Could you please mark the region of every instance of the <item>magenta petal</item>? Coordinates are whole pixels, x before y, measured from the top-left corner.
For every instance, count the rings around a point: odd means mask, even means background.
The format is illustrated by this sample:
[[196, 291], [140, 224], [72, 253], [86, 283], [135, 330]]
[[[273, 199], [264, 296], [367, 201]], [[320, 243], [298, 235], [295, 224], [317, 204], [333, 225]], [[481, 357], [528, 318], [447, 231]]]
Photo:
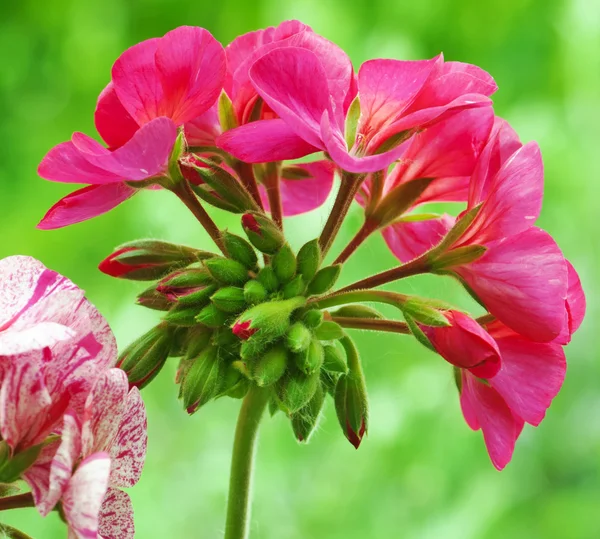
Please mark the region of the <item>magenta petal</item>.
[[250, 70], [250, 78], [260, 96], [291, 128], [295, 133], [312, 145], [323, 149], [320, 134], [320, 124], [324, 111], [331, 110], [330, 95], [326, 72], [316, 55], [307, 49], [292, 47], [274, 49], [256, 61]]
[[60, 445], [60, 440], [57, 440], [43, 447], [34, 464], [22, 474], [23, 480], [29, 485], [35, 504], [39, 511], [45, 497], [49, 489], [51, 469], [52, 462], [57, 451]]
[[82, 155], [89, 163], [112, 173], [125, 180], [142, 180], [163, 173], [166, 168], [167, 162], [178, 134], [176, 125], [169, 118], [161, 117], [153, 120], [141, 127], [127, 143], [112, 152], [108, 151], [83, 134], [77, 133], [73, 135], [73, 142], [80, 150]]
[[488, 251], [478, 260], [457, 268], [456, 271], [476, 293], [491, 313], [516, 332], [536, 342], [548, 342], [558, 336], [565, 321], [565, 300], [567, 296], [567, 269], [564, 258], [559, 248], [549, 234], [537, 228], [533, 227], [520, 234], [488, 245]]
[[145, 408], [139, 391], [135, 386], [129, 393], [117, 435], [110, 452], [112, 459], [111, 484], [120, 487], [133, 487], [140, 478], [145, 458], [147, 442], [147, 421]]
[[121, 490], [114, 488], [109, 488], [103, 501], [99, 516], [99, 533], [102, 539], [133, 539], [135, 532], [133, 514], [133, 507], [128, 494]]
[[49, 230], [59, 228], [84, 221], [103, 214], [109, 211], [134, 195], [138, 191], [123, 182], [103, 185], [92, 185], [73, 192], [60, 200], [50, 208], [44, 217], [36, 227], [42, 230]]
[[288, 125], [281, 119], [273, 119], [253, 122], [228, 131], [221, 135], [217, 140], [218, 146], [243, 161], [251, 163], [257, 163], [295, 159], [315, 152], [319, 150], [294, 133]]
[[186, 141], [190, 147], [197, 146], [207, 146], [212, 147], [216, 146], [216, 139], [222, 132], [218, 116], [218, 104], [215, 104], [203, 114], [191, 120], [184, 125]]
[[108, 488], [108, 482], [110, 470], [110, 457], [105, 453], [95, 453], [81, 462], [71, 479], [62, 500], [62, 508], [69, 527], [77, 539], [96, 539], [98, 531], [100, 510]]
[[437, 179], [429, 185], [415, 203], [415, 205], [436, 202], [465, 202], [468, 197], [470, 180], [468, 176], [464, 177], [453, 177]]
[[586, 310], [586, 300], [579, 276], [572, 264], [567, 259], [568, 277], [567, 308], [569, 316], [569, 330], [571, 335], [578, 330], [584, 318]]
[[467, 386], [467, 378], [471, 376], [466, 370], [461, 370], [460, 373], [461, 378], [460, 391], [460, 404], [463, 415], [468, 426], [475, 431], [480, 429], [481, 427], [477, 418], [475, 405], [471, 400], [471, 392]]
[[114, 368], [108, 370], [98, 379], [86, 401], [82, 434], [84, 457], [99, 451], [110, 452], [117, 436], [127, 401], [128, 387], [127, 375], [121, 370]]
[[222, 46], [207, 30], [198, 27], [182, 26], [169, 32], [159, 41], [155, 55], [156, 65], [164, 92], [164, 101], [160, 115], [169, 117], [178, 125], [193, 119], [208, 110], [216, 101], [223, 87], [226, 71], [225, 51]]
[[496, 339], [502, 355], [502, 367], [499, 373], [490, 380], [490, 384], [503, 398], [514, 413], [530, 424], [537, 425], [541, 422], [552, 400], [558, 393], [564, 380], [566, 369], [566, 361], [562, 346], [554, 343], [534, 343], [516, 334]]
[[96, 128], [98, 132], [109, 147], [113, 149], [117, 148], [125, 144], [134, 134], [138, 130], [139, 126], [135, 120], [125, 109], [119, 100], [115, 91], [113, 83], [111, 81], [101, 93], [98, 99], [94, 117]]
[[489, 386], [479, 381], [472, 375], [464, 376], [462, 392], [469, 392], [468, 398], [482, 431], [487, 449], [493, 464], [498, 470], [502, 470], [511, 460], [516, 440], [519, 434], [521, 426], [519, 421], [515, 419], [509, 407], [496, 390]]

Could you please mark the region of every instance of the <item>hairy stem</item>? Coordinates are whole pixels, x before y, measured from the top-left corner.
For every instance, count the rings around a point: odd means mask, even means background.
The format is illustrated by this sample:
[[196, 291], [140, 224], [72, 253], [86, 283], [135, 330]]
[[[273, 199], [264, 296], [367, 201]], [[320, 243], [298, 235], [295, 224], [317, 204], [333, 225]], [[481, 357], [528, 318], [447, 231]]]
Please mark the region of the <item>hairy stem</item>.
[[263, 183], [266, 189], [268, 198], [271, 216], [274, 222], [283, 230], [283, 211], [280, 186], [280, 165], [277, 163], [268, 163], [266, 166], [266, 171], [263, 179]]
[[26, 493], [18, 495], [0, 498], [0, 511], [22, 508], [34, 507], [35, 505], [33, 497], [31, 493]]
[[313, 308], [324, 309], [346, 304], [368, 302], [382, 303], [394, 306], [399, 306], [409, 298], [405, 295], [393, 292], [366, 289], [362, 290], [356, 290], [335, 292], [326, 296], [312, 300], [309, 303]]
[[249, 530], [250, 514], [250, 499], [252, 484], [252, 476], [259, 424], [268, 400], [269, 392], [265, 389], [252, 386], [243, 401], [237, 423], [233, 448], [225, 535], [224, 539], [247, 539]]
[[221, 233], [215, 223], [203, 207], [186, 180], [183, 179], [174, 186], [171, 189], [188, 208], [208, 233], [223, 254], [227, 254], [222, 240]]
[[342, 174], [340, 187], [333, 207], [319, 239], [320, 247], [324, 257], [327, 254], [339, 230], [346, 215], [357, 192], [365, 177], [363, 174], [355, 174], [344, 172]]
[[264, 209], [253, 168], [252, 164], [240, 161], [236, 161], [233, 165], [234, 170], [238, 173], [239, 179], [254, 199], [260, 208]]
[[349, 317], [340, 317], [332, 316], [331, 320], [337, 323], [344, 328], [353, 329], [359, 329], [406, 334], [410, 334], [410, 331], [406, 323], [384, 319], [359, 318]]
[[367, 238], [376, 230], [378, 225], [374, 222], [367, 219], [364, 223], [361, 228], [350, 242], [339, 255], [334, 262], [334, 264], [340, 264], [345, 262]]

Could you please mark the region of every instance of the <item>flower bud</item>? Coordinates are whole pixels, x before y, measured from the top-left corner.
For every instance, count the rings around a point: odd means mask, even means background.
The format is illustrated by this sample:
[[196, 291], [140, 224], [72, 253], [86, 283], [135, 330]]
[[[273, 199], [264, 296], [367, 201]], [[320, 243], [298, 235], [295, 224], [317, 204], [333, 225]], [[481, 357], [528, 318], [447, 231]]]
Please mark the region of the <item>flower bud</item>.
[[235, 399], [242, 399], [247, 393], [250, 387], [250, 381], [244, 376], [241, 373], [232, 363], [227, 368], [224, 380], [223, 388], [221, 394]]
[[470, 245], [453, 249], [441, 255], [430, 263], [432, 272], [442, 271], [454, 267], [472, 262], [483, 256], [487, 250], [486, 246], [476, 245]]
[[342, 266], [339, 264], [326, 267], [319, 270], [309, 284], [308, 289], [308, 295], [315, 295], [324, 293], [331, 289], [335, 284], [340, 274]]
[[251, 305], [262, 303], [267, 297], [267, 291], [263, 285], [259, 281], [255, 280], [249, 280], [244, 286], [244, 297], [247, 303]]
[[209, 343], [214, 332], [213, 330], [201, 325], [196, 325], [195, 327], [188, 329], [187, 337], [184, 344], [185, 355], [189, 358], [195, 358], [204, 350]]
[[307, 376], [300, 372], [291, 372], [287, 375], [281, 378], [277, 384], [276, 391], [279, 401], [288, 414], [293, 414], [302, 408], [308, 403], [315, 393], [320, 382], [319, 373], [317, 372]]
[[162, 277], [175, 269], [184, 267], [205, 257], [207, 253], [189, 247], [156, 240], [139, 240], [124, 244], [99, 264], [99, 270], [110, 276], [134, 280], [154, 280]]
[[258, 328], [251, 328], [251, 320], [241, 322], [237, 322], [233, 325], [232, 330], [233, 334], [237, 336], [240, 340], [247, 340], [258, 331]]
[[445, 327], [450, 326], [450, 323], [446, 317], [440, 309], [428, 304], [428, 300], [414, 296], [410, 296], [405, 300], [399, 306], [405, 316], [407, 315], [414, 320], [423, 325], [437, 327]]
[[258, 260], [256, 252], [250, 243], [241, 237], [225, 231], [222, 235], [223, 242], [227, 252], [232, 259], [240, 263], [249, 269], [253, 269], [256, 267]]
[[312, 335], [309, 329], [301, 322], [295, 322], [289, 329], [286, 336], [286, 346], [293, 352], [297, 353], [307, 349], [312, 339]]
[[224, 285], [243, 286], [249, 279], [248, 271], [246, 267], [239, 262], [234, 260], [221, 257], [215, 257], [203, 262], [205, 266], [216, 281]]
[[290, 419], [295, 438], [299, 441], [307, 444], [319, 421], [325, 400], [325, 395], [323, 390], [319, 384], [313, 396], [310, 400], [307, 405], [291, 415]]
[[257, 359], [269, 346], [269, 342], [264, 340], [247, 338], [249, 339], [245, 340], [241, 337], [239, 338], [243, 340], [240, 349], [240, 357], [245, 361], [249, 361]]
[[200, 407], [217, 396], [220, 392], [224, 377], [226, 368], [225, 364], [218, 356], [218, 351], [216, 347], [208, 346], [196, 359], [187, 373], [183, 381], [182, 394], [184, 406], [188, 413], [192, 414], [197, 411]]
[[155, 284], [153, 285], [137, 295], [136, 304], [150, 309], [162, 311], [168, 311], [174, 304], [174, 302], [170, 300], [165, 296], [156, 290]]
[[285, 242], [283, 234], [277, 225], [269, 218], [265, 215], [257, 212], [247, 212], [242, 217], [242, 226], [250, 242], [260, 251], [267, 254], [274, 254], [282, 247]]
[[198, 314], [198, 308], [181, 305], [175, 305], [163, 318], [164, 321], [176, 326], [189, 327], [196, 325], [196, 317]]
[[223, 326], [216, 329], [212, 332], [211, 342], [215, 345], [221, 347], [226, 347], [229, 351], [232, 347], [236, 347], [240, 345], [240, 341], [238, 337], [234, 335], [231, 328], [227, 326]]
[[322, 256], [318, 240], [317, 238], [305, 244], [300, 250], [297, 257], [298, 271], [304, 278], [306, 282], [311, 281], [316, 274], [322, 261]]
[[340, 339], [344, 337], [345, 333], [343, 329], [340, 325], [335, 322], [329, 320], [325, 320], [315, 331], [315, 336], [320, 340], [327, 341]]
[[296, 272], [296, 258], [291, 248], [287, 242], [277, 251], [272, 260], [272, 266], [277, 277], [280, 283], [287, 283], [293, 278]]
[[224, 312], [216, 307], [214, 304], [209, 304], [200, 311], [195, 318], [196, 322], [210, 328], [217, 328], [224, 325], [229, 318], [229, 314]]
[[217, 308], [226, 313], [230, 313], [234, 314], [240, 312], [246, 308], [246, 302], [243, 289], [241, 288], [231, 286], [222, 288], [217, 291], [211, 296], [210, 300]]
[[295, 361], [296, 365], [300, 371], [307, 375], [318, 372], [323, 364], [324, 358], [324, 352], [323, 347], [319, 340], [315, 338], [313, 338], [306, 349], [296, 354], [295, 355]]
[[323, 316], [324, 318], [323, 312], [316, 309], [311, 309], [304, 314], [303, 319], [304, 323], [310, 328], [313, 329], [321, 325], [323, 321]]
[[199, 308], [205, 306], [209, 302], [211, 297], [218, 289], [217, 285], [213, 284], [193, 290], [190, 290], [189, 293], [183, 294], [178, 298], [178, 304], [183, 307], [194, 307], [197, 312]]
[[351, 305], [347, 305], [340, 308], [331, 314], [336, 317], [360, 318], [377, 319], [381, 319], [384, 317], [377, 310], [368, 306], [356, 304]]
[[279, 282], [272, 267], [270, 266], [264, 266], [259, 272], [257, 276], [257, 280], [262, 284], [268, 293], [275, 292], [279, 287]]
[[252, 376], [257, 385], [263, 387], [270, 386], [279, 380], [284, 374], [288, 365], [288, 352], [282, 344], [276, 344], [259, 357], [252, 367]]
[[286, 299], [294, 297], [303, 295], [306, 289], [306, 285], [302, 276], [301, 275], [297, 275], [283, 287], [283, 298]]
[[208, 285], [214, 284], [214, 280], [206, 268], [189, 268], [176, 271], [168, 275], [159, 281], [156, 286], [156, 290], [164, 295], [172, 301], [177, 301], [181, 297], [189, 294], [199, 289], [205, 288]]
[[160, 324], [148, 332], [132, 343], [121, 355], [116, 366], [120, 368], [127, 374], [130, 386], [136, 386], [142, 388], [149, 384], [160, 371], [164, 365], [166, 360], [169, 355], [173, 341], [174, 333], [173, 329], [164, 324]]
[[324, 353], [323, 369], [335, 373], [341, 373], [346, 374], [348, 371], [348, 367], [346, 363], [344, 355], [340, 352], [336, 346], [327, 344], [328, 345], [323, 345]]

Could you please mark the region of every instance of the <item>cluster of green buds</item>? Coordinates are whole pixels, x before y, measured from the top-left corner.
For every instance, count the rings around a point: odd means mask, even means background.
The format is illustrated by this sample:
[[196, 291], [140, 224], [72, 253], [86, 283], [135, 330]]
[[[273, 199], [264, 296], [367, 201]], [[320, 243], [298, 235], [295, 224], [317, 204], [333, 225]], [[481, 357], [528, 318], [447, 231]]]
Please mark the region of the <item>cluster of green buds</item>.
[[[121, 355], [119, 365], [128, 375], [130, 384], [142, 388], [151, 382], [170, 358], [179, 358], [176, 380], [180, 388], [179, 395], [187, 412], [192, 414], [209, 402], [224, 396], [243, 398], [253, 384], [269, 392], [269, 407], [271, 414], [282, 411], [289, 417], [295, 437], [302, 442], [308, 441], [318, 422], [327, 395], [334, 397], [339, 420], [345, 436], [357, 448], [367, 430], [368, 408], [365, 382], [356, 348], [342, 327], [320, 308], [317, 301], [331, 291], [340, 274], [341, 265], [324, 266], [318, 240], [308, 241], [296, 254], [285, 239], [279, 227], [263, 213], [247, 212], [242, 217], [242, 227], [248, 239], [225, 231], [221, 236], [226, 256], [220, 256], [186, 247], [150, 240], [131, 243], [118, 249], [110, 258], [112, 264], [120, 263], [117, 276], [139, 280], [158, 280], [138, 296], [138, 305], [165, 312], [160, 323], [129, 346]], [[366, 307], [344, 307], [340, 311], [344, 317], [365, 316]], [[129, 261], [140, 261], [123, 270], [120, 253]]]

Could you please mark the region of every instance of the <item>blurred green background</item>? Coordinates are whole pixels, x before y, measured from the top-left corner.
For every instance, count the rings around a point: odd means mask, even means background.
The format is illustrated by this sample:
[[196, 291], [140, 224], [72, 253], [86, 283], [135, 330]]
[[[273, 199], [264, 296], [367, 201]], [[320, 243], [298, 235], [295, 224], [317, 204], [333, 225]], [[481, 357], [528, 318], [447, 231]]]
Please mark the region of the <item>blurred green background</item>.
[[[558, 539], [600, 538], [600, 368], [597, 332], [598, 208], [600, 189], [597, 166], [600, 117], [600, 2], [596, 0], [412, 1], [360, 0], [229, 0], [197, 2], [161, 0], [25, 0], [0, 3], [0, 257], [20, 253], [37, 257], [81, 286], [110, 322], [122, 347], [157, 320], [155, 315], [131, 304], [138, 286], [99, 274], [96, 264], [118, 244], [138, 237], [159, 237], [209, 248], [208, 238], [169, 193], [145, 192], [103, 217], [59, 231], [41, 232], [34, 227], [52, 203], [71, 190], [66, 186], [43, 181], [36, 176], [36, 165], [51, 146], [69, 138], [73, 130], [94, 134], [92, 115], [96, 97], [108, 80], [112, 62], [128, 46], [183, 24], [206, 26], [225, 45], [238, 34], [298, 17], [349, 52], [356, 66], [371, 57], [426, 58], [443, 51], [448, 59], [477, 63], [494, 75], [501, 89], [495, 97], [498, 114], [510, 120], [525, 141], [535, 139], [541, 144], [546, 164], [546, 195], [541, 224], [553, 234], [580, 272], [589, 301], [587, 320], [568, 349], [569, 369], [565, 385], [540, 428], [526, 427], [510, 465], [500, 474], [490, 464], [480, 434], [471, 432], [462, 419], [449, 365], [404, 336], [357, 335], [370, 392], [372, 414], [369, 436], [357, 452], [342, 437], [330, 402], [318, 432], [307, 447], [297, 444], [282, 413], [263, 424], [257, 467], [252, 539], [315, 539], [416, 538], [497, 539], [501, 538]], [[222, 536], [231, 441], [239, 402], [231, 400], [214, 402], [190, 418], [180, 408], [173, 382], [174, 365], [169, 365], [144, 394], [149, 413], [150, 444], [144, 477], [130, 493], [135, 504], [137, 537], [144, 539], [173, 537], [213, 539]], [[344, 268], [344, 282], [393, 266], [394, 260], [379, 237], [371, 239]], [[22, 528], [36, 539], [65, 538], [65, 528], [55, 514], [42, 520], [32, 508], [0, 515], [2, 521]], [[415, 278], [395, 288], [465, 303], [464, 293], [448, 279]], [[287, 221], [287, 230], [295, 247], [316, 236], [327, 214], [325, 210]], [[355, 207], [335, 249], [341, 248], [360, 224], [360, 210]], [[219, 217], [219, 224], [237, 227], [236, 218]]]

